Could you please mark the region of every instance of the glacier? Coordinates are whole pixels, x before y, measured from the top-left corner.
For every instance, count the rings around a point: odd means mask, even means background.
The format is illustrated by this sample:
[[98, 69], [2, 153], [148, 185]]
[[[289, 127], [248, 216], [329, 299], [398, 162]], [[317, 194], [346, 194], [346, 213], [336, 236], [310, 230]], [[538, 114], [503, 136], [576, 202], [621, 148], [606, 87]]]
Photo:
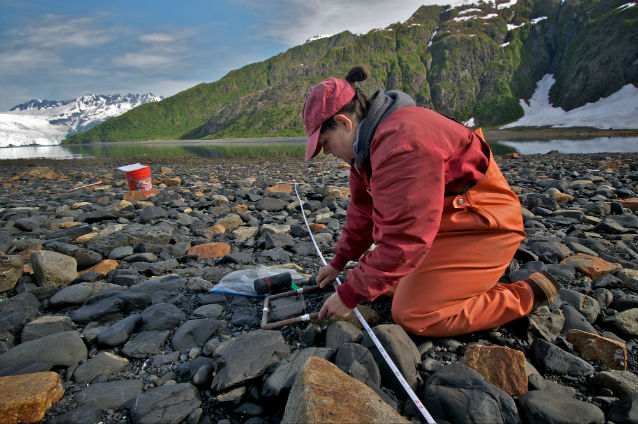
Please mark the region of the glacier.
[[161, 101], [163, 97], [150, 94], [104, 95], [87, 94], [72, 100], [39, 100], [35, 99], [23, 104], [17, 105], [7, 112], [0, 113], [0, 147], [32, 145], [53, 145], [60, 144], [61, 140], [72, 134], [87, 130], [109, 118], [120, 115], [127, 111], [144, 103]]

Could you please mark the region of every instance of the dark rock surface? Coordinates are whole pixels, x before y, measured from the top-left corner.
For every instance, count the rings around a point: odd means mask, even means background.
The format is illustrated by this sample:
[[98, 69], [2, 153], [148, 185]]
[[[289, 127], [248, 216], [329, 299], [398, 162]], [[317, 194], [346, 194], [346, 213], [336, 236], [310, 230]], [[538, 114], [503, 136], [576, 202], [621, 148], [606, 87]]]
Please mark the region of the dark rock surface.
[[[304, 178], [298, 189], [323, 254], [330, 259], [349, 203], [329, 187], [347, 188], [348, 169], [328, 158], [307, 164], [296, 160], [263, 161], [175, 160], [148, 159], [155, 177], [168, 165], [183, 185], [154, 184], [160, 190], [146, 199], [125, 201], [126, 181], [116, 168], [124, 163], [114, 160], [58, 161], [3, 161], [0, 173], [0, 229], [0, 253], [4, 254], [0, 268], [8, 276], [0, 284], [0, 376], [49, 370], [60, 373], [66, 395], [47, 412], [45, 423], [90, 422], [118, 423], [173, 422], [201, 423], [280, 422], [293, 377], [308, 355], [321, 355], [369, 386], [407, 419], [419, 420], [419, 414], [357, 322], [305, 322], [267, 331], [259, 330], [264, 298], [206, 292], [228, 273], [250, 267], [292, 264], [306, 278], [297, 285], [308, 285], [321, 264], [305, 228], [295, 194], [268, 189], [283, 181]], [[522, 202], [526, 236], [500, 283], [516, 282], [539, 270], [548, 270], [563, 284], [557, 301], [521, 319], [494, 329], [446, 339], [412, 338], [392, 323], [389, 298], [362, 304], [378, 315], [370, 324], [411, 386], [438, 421], [533, 422], [635, 422], [638, 361], [638, 216], [626, 200], [638, 197], [638, 156], [634, 154], [499, 156], [499, 167]], [[518, 349], [538, 371], [529, 372], [529, 393], [514, 399], [460, 362], [469, 343]], [[627, 351], [627, 371], [610, 370], [596, 360], [583, 359], [565, 337], [568, 330], [576, 328], [624, 343]], [[278, 303], [271, 318], [283, 319], [317, 311], [331, 289]], [[192, 246], [210, 243], [230, 246], [230, 254], [210, 259], [187, 254]], [[68, 178], [44, 180], [25, 173], [35, 163]], [[589, 266], [573, 259], [577, 254], [599, 261]], [[73, 189], [100, 179], [99, 185]]]

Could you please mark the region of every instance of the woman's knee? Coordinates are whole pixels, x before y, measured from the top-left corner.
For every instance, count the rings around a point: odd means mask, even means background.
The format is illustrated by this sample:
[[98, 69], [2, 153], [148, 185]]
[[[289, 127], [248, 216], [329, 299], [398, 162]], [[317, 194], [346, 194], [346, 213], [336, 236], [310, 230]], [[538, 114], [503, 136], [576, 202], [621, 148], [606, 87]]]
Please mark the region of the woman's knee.
[[402, 327], [407, 333], [412, 334], [419, 334], [421, 327], [420, 327], [417, 319], [404, 311], [405, 310], [401, 310], [393, 308], [392, 311], [392, 318], [394, 323]]

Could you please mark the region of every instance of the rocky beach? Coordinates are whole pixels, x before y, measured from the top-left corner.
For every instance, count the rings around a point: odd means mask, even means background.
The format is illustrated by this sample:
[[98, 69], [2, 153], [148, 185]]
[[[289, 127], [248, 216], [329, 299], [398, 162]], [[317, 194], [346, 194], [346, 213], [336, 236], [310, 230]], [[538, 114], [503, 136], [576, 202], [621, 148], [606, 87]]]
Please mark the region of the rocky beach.
[[[266, 330], [260, 328], [265, 298], [209, 291], [228, 273], [263, 266], [293, 269], [302, 277], [297, 286], [310, 286], [321, 263], [306, 229], [291, 181], [296, 181], [310, 227], [326, 259], [330, 260], [348, 209], [348, 167], [335, 160], [324, 158], [308, 164], [294, 159], [263, 160], [145, 159], [151, 169], [154, 190], [149, 196], [129, 190], [120, 166], [136, 162], [110, 159], [1, 161], [0, 171], [0, 422], [95, 423], [165, 423], [422, 422], [420, 415], [355, 317], [338, 322], [309, 321]], [[446, 339], [411, 337], [392, 322], [389, 297], [360, 305], [360, 311], [419, 398], [438, 423], [638, 423], [638, 154], [500, 155], [496, 160], [522, 204], [526, 236], [500, 283], [516, 282], [539, 270], [548, 270], [562, 285], [557, 301], [519, 320], [491, 330]], [[315, 312], [332, 289], [284, 298], [272, 303], [271, 321]]]

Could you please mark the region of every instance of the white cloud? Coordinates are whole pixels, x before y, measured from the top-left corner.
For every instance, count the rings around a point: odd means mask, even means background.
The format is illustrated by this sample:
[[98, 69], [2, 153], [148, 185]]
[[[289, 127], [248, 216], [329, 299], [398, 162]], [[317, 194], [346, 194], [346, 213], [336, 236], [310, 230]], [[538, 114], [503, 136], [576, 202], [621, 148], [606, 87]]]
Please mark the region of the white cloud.
[[157, 43], [170, 43], [175, 41], [175, 37], [169, 34], [163, 33], [151, 33], [149, 34], [145, 34], [140, 36], [140, 40], [144, 42]]
[[167, 66], [172, 64], [175, 62], [174, 58], [166, 55], [140, 52], [138, 53], [128, 53], [114, 59], [114, 63], [120, 66], [140, 68], [151, 68], [161, 66]]
[[105, 29], [100, 28], [95, 18], [91, 17], [84, 17], [72, 19], [68, 19], [64, 17], [55, 15], [46, 15], [43, 20], [25, 28], [15, 29], [11, 31], [17, 43], [44, 48], [95, 47], [107, 43], [113, 39], [113, 35]]
[[311, 37], [320, 34], [333, 34], [348, 30], [354, 34], [366, 33], [375, 28], [384, 28], [393, 23], [406, 21], [421, 5], [439, 5], [450, 4], [454, 6], [469, 4], [473, 0], [399, 0], [395, 1], [375, 0], [353, 0], [345, 3], [341, 0], [284, 0], [276, 3], [264, 2], [252, 0], [242, 0], [254, 13], [259, 15], [265, 22], [266, 26], [262, 31], [268, 36], [287, 45], [293, 46], [303, 43]]

